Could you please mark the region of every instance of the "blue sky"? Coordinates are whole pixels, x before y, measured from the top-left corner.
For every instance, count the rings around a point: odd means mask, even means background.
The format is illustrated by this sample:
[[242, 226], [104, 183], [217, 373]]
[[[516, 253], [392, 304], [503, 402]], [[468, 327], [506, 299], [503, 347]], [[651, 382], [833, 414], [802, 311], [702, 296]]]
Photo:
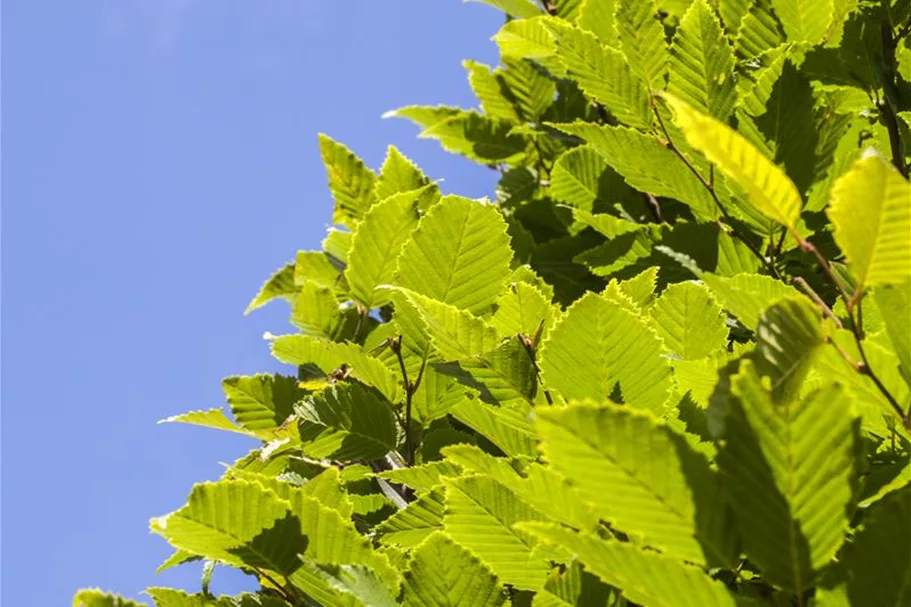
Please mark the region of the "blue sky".
[[[224, 404], [219, 382], [223, 376], [276, 370], [261, 335], [291, 330], [282, 304], [244, 318], [241, 312], [264, 278], [302, 249], [317, 248], [330, 218], [331, 204], [317, 148], [318, 131], [347, 143], [373, 167], [380, 165], [388, 143], [395, 144], [449, 190], [476, 197], [492, 193], [493, 175], [416, 137], [416, 128], [402, 121], [380, 119], [384, 111], [410, 103], [474, 105], [460, 62], [465, 58], [496, 62], [492, 36], [502, 17], [489, 7], [447, 0], [5, 0], [2, 15], [2, 527], [2, 600], [9, 605], [66, 605], [77, 586], [100, 586], [134, 596], [150, 584], [198, 588], [199, 567], [189, 565], [156, 577], [153, 568], [170, 553], [165, 542], [147, 531], [147, 519], [181, 506], [193, 482], [219, 477], [221, 461], [231, 461], [253, 446], [243, 439], [191, 427], [155, 424], [158, 419], [184, 411]], [[240, 577], [218, 569], [213, 587], [230, 593], [247, 583]]]

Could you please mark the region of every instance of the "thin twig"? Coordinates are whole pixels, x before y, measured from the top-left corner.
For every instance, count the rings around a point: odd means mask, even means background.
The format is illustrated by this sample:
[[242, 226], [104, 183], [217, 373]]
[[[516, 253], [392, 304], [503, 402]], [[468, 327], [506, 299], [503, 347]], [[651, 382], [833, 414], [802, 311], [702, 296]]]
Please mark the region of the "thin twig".
[[401, 349], [402, 335], [389, 339], [389, 344], [390, 348], [396, 355], [402, 375], [406, 395], [404, 427], [405, 435], [405, 459], [406, 465], [410, 466], [414, 464], [414, 450], [413, 439], [411, 431], [413, 394], [417, 391], [422, 379], [426, 363], [422, 363], [416, 380], [413, 384], [409, 380]]
[[540, 338], [544, 324], [543, 318], [531, 339], [523, 333], [520, 333], [516, 336], [524, 348], [530, 359], [538, 381], [542, 385], [542, 389], [546, 400], [549, 405], [554, 405], [552, 396], [548, 390], [544, 388], [541, 379], [540, 369], [537, 363], [536, 354], [537, 344]]
[[803, 278], [798, 276], [791, 279], [791, 284], [799, 288], [815, 303], [820, 307], [824, 315], [832, 319], [838, 328], [842, 330], [843, 326], [841, 321], [834, 313], [831, 309]]
[[775, 278], [781, 280], [782, 278], [773, 264], [750, 242], [737, 230], [730, 215], [720, 200], [714, 188], [714, 173], [710, 166], [711, 181], [705, 179], [698, 170], [674, 143], [654, 103], [652, 108], [667, 142], [668, 149], [675, 153], [710, 194], [715, 204], [727, 222], [727, 226], [733, 236], [742, 242], [768, 269]]

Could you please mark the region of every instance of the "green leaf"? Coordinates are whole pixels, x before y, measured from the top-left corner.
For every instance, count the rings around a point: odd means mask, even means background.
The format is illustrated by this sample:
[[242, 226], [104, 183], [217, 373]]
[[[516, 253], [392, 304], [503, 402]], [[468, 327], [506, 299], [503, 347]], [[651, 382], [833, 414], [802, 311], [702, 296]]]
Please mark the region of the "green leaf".
[[457, 476], [460, 471], [459, 467], [449, 462], [433, 462], [417, 466], [385, 471], [378, 473], [377, 477], [396, 483], [404, 485], [414, 490], [419, 495], [427, 494], [435, 487], [441, 484], [441, 476]]
[[671, 49], [667, 90], [695, 108], [724, 122], [732, 113], [736, 99], [733, 50], [724, 33], [718, 19], [706, 0], [695, 0], [685, 14], [675, 35]]
[[331, 338], [344, 322], [335, 294], [331, 289], [320, 286], [313, 282], [307, 281], [300, 290], [294, 301], [290, 320], [292, 324], [306, 334]]
[[906, 312], [911, 308], [911, 280], [906, 280], [902, 285], [888, 285], [875, 288], [873, 298], [885, 321], [886, 330], [901, 365], [902, 374], [909, 386], [911, 386], [911, 319]]
[[473, 476], [455, 479], [443, 479], [446, 490], [446, 510], [444, 518], [444, 528], [453, 540], [477, 554], [504, 583], [511, 584], [519, 589], [536, 590], [542, 587], [548, 569], [545, 561], [532, 552], [535, 541], [514, 529], [514, 524], [521, 521], [546, 520], [543, 516], [496, 481], [480, 476]]
[[554, 102], [556, 86], [552, 80], [529, 61], [521, 60], [504, 59], [505, 71], [501, 71], [501, 79], [508, 90], [510, 98], [517, 110], [521, 121], [527, 121], [536, 122]]
[[523, 121], [509, 97], [509, 92], [502, 80], [499, 73], [493, 72], [489, 66], [470, 60], [466, 60], [462, 64], [468, 72], [469, 80], [472, 90], [480, 102], [481, 108], [487, 116], [517, 122]]
[[729, 178], [746, 191], [749, 202], [763, 214], [793, 230], [796, 226], [802, 204], [799, 192], [783, 171], [739, 134], [722, 123], [695, 110], [678, 98], [665, 94], [664, 98], [674, 110], [676, 123], [683, 131], [689, 144], [701, 152]]
[[359, 383], [347, 382], [330, 387], [306, 399], [296, 407], [304, 453], [314, 458], [329, 458], [339, 460], [378, 459], [395, 448], [397, 435], [395, 419], [389, 403], [377, 392]]
[[788, 57], [789, 45], [781, 45], [761, 55], [755, 62], [759, 64], [754, 70], [745, 72], [738, 82], [737, 87], [737, 107], [752, 116], [758, 116], [765, 113], [775, 85], [781, 76], [784, 65]]
[[423, 332], [430, 337], [434, 349], [443, 360], [457, 360], [471, 358], [494, 348], [501, 340], [495, 329], [483, 320], [458, 308], [404, 289], [398, 289], [392, 297], [398, 311], [409, 308], [415, 312], [423, 324]]
[[73, 602], [73, 607], [146, 607], [145, 603], [134, 602], [113, 594], [104, 592], [98, 589], [83, 589], [76, 592]]
[[[673, 152], [668, 149], [655, 138], [628, 128], [579, 123], [554, 125], [559, 130], [587, 141], [630, 186], [641, 191], [678, 200], [689, 206], [698, 217], [714, 220], [718, 214], [714, 201], [698, 178], [694, 176]], [[659, 172], [654, 167], [662, 167]]]
[[494, 207], [459, 197], [447, 196], [423, 217], [409, 240], [405, 244], [398, 261], [397, 284], [432, 298], [472, 313], [483, 313], [492, 305], [504, 286], [512, 257], [506, 223], [500, 214]]
[[619, 304], [590, 293], [572, 305], [553, 328], [540, 353], [540, 365], [544, 384], [553, 390], [559, 390], [568, 400], [589, 398], [601, 402], [619, 392], [624, 402], [630, 406], [660, 411], [668, 397], [671, 386], [670, 368], [666, 360], [661, 357], [662, 350], [660, 338], [642, 320]]
[[896, 607], [906, 605], [911, 587], [911, 542], [907, 541], [908, 522], [911, 518], [911, 487], [907, 487], [888, 496], [873, 506], [865, 516], [863, 526], [857, 533], [853, 542], [845, 546], [840, 556], [840, 572], [835, 584], [825, 584], [817, 590], [817, 602], [820, 607]]
[[832, 189], [832, 201], [827, 212], [833, 224], [835, 239], [847, 258], [849, 267], [859, 289], [866, 285], [901, 284], [911, 276], [911, 186], [887, 161], [877, 154], [870, 154], [855, 162], [851, 170], [837, 180]]
[[317, 285], [333, 289], [340, 299], [347, 299], [347, 286], [337, 267], [333, 264], [329, 255], [322, 251], [298, 251], [294, 266], [294, 285], [299, 288], [311, 282]]
[[510, 15], [520, 18], [530, 18], [541, 14], [540, 9], [536, 6], [532, 0], [469, 0], [476, 2], [482, 2], [497, 8]]
[[324, 250], [330, 261], [337, 269], [342, 270], [347, 262], [347, 256], [351, 246], [351, 232], [330, 227], [327, 231], [327, 236], [321, 243]]
[[619, 41], [615, 25], [615, 0], [583, 0], [576, 23], [580, 28], [595, 34], [603, 45], [615, 47]]
[[219, 408], [215, 408], [204, 411], [193, 411], [165, 418], [157, 423], [182, 423], [194, 425], [232, 432], [255, 438], [267, 438], [268, 434], [262, 435], [239, 426], [227, 417], [223, 409]]
[[370, 568], [358, 565], [321, 565], [317, 567], [311, 567], [311, 570], [322, 578], [328, 586], [347, 598], [356, 599], [360, 605], [367, 607], [395, 607], [399, 604], [395, 600], [394, 596], [398, 592], [392, 592], [376, 575]]
[[[240, 603], [232, 597], [222, 597], [216, 598], [210, 595], [204, 594], [190, 594], [183, 591], [170, 588], [159, 588], [153, 587], [145, 590], [145, 593], [152, 597], [157, 607], [237, 607]], [[272, 603], [277, 607], [279, 603]]]
[[822, 41], [829, 29], [832, 21], [834, 10], [833, 0], [772, 0], [773, 7], [787, 35], [789, 42], [804, 42], [814, 45]]
[[529, 421], [530, 406], [523, 409], [517, 407], [507, 408], [490, 405], [477, 399], [467, 399], [462, 401], [449, 412], [452, 416], [485, 437], [505, 453], [512, 456], [534, 456], [536, 436], [533, 427]]
[[651, 118], [648, 102], [648, 91], [642, 82], [633, 72], [630, 64], [619, 50], [603, 45], [593, 34], [556, 21], [548, 24], [557, 42], [557, 57], [585, 94], [602, 104], [622, 122], [632, 126], [645, 128], [650, 124]]
[[438, 532], [430, 536], [414, 552], [403, 577], [403, 605], [418, 607], [498, 607], [506, 602], [506, 597], [496, 576], [482, 560], [453, 541], [446, 534]]
[[235, 376], [226, 378], [221, 383], [233, 415], [240, 425], [252, 431], [272, 430], [281, 427], [293, 412], [294, 404], [300, 401], [306, 393], [298, 388], [296, 378], [274, 374], [259, 374], [252, 376]]
[[746, 360], [731, 381], [731, 399], [726, 421], [726, 440], [718, 455], [718, 461], [738, 524], [748, 558], [759, 567], [768, 581], [799, 593], [812, 586], [820, 570], [830, 563], [842, 543], [853, 511], [858, 479], [859, 426], [838, 384], [828, 384], [804, 398], [776, 405], [768, 389], [763, 386], [753, 364]]
[[350, 294], [367, 310], [381, 306], [389, 302], [389, 291], [375, 290], [378, 286], [391, 283], [394, 277], [398, 255], [412, 231], [418, 224], [418, 206], [423, 190], [419, 189], [413, 192], [395, 194], [370, 208], [354, 233], [345, 276], [350, 287]]
[[490, 320], [490, 324], [503, 336], [514, 336], [521, 333], [531, 337], [541, 328], [544, 336], [553, 323], [554, 317], [558, 312], [543, 293], [536, 287], [523, 282], [516, 282], [509, 286], [506, 291], [496, 300], [496, 310]]
[[480, 392], [480, 398], [486, 402], [503, 407], [516, 409], [523, 411], [529, 406], [534, 404], [537, 391], [537, 379], [533, 362], [526, 348], [518, 338], [513, 338], [494, 349], [458, 363], [442, 364], [435, 365], [438, 371], [458, 378], [463, 384]]
[[342, 144], [323, 134], [319, 135], [320, 152], [327, 172], [330, 190], [335, 200], [335, 209], [333, 215], [333, 222], [353, 228], [375, 201], [373, 190], [375, 176], [354, 153]]
[[412, 400], [412, 419], [424, 426], [436, 419], [443, 417], [454, 407], [467, 397], [465, 388], [454, 378], [439, 372], [430, 364], [424, 366], [422, 378], [417, 390], [414, 394]]
[[772, 10], [771, 0], [755, 0], [750, 7], [748, 12], [743, 18], [740, 25], [736, 42], [736, 49], [738, 54], [751, 58], [757, 57], [785, 43], [785, 35], [778, 20]]
[[272, 275], [262, 286], [257, 294], [248, 305], [244, 312], [245, 315], [263, 306], [276, 298], [281, 298], [290, 301], [297, 291], [294, 280], [295, 270], [295, 264], [287, 264]]
[[589, 605], [616, 605], [615, 591], [601, 581], [598, 577], [583, 569], [580, 563], [574, 562], [562, 571], [556, 569], [551, 572], [543, 589], [536, 593], [532, 603], [532, 607], [585, 607]]
[[610, 522], [611, 526], [640, 540], [644, 544], [681, 559], [711, 566], [728, 566], [736, 554], [728, 516], [719, 480], [704, 456], [692, 450], [683, 438], [648, 414], [625, 407], [581, 404], [564, 408], [538, 411], [536, 425], [543, 442], [542, 449], [551, 465], [575, 485], [601, 518]]
[[663, 26], [658, 18], [658, 11], [653, 0], [615, 0], [616, 11], [615, 16], [615, 26], [619, 35], [620, 48], [634, 71], [644, 78], [650, 90], [663, 90], [667, 66], [668, 55]]
[[151, 528], [175, 547], [236, 566], [266, 569], [288, 576], [301, 565], [297, 555], [307, 544], [307, 538], [302, 534], [299, 519], [290, 512], [290, 504], [258, 483], [240, 480], [195, 484], [188, 502], [183, 508], [151, 521]]
[[432, 200], [439, 197], [438, 189], [422, 171], [396, 148], [390, 145], [374, 187], [375, 195], [378, 201], [382, 201], [394, 195], [419, 190], [424, 191], [420, 198], [420, 204], [421, 208], [429, 207]]
[[533, 18], [507, 21], [492, 39], [498, 44], [502, 58], [541, 60], [546, 61], [556, 53], [556, 41], [547, 26], [551, 21], [550, 17], [541, 16]]
[[410, 548], [419, 544], [434, 532], [443, 528], [444, 505], [444, 496], [442, 490], [437, 489], [423, 495], [403, 509], [398, 511], [375, 528], [375, 534], [381, 544], [388, 545], [395, 545]]
[[718, 276], [713, 274], [706, 273], [701, 275], [702, 280], [708, 285], [716, 299], [721, 303], [723, 307], [740, 321], [747, 329], [756, 330], [762, 311], [778, 300], [790, 296], [800, 296], [800, 292], [793, 287], [770, 277], [754, 274], [744, 273], [729, 277]]
[[689, 282], [670, 285], [658, 299], [650, 311], [653, 326], [663, 341], [666, 348], [683, 360], [696, 360], [725, 348], [727, 344], [728, 332], [721, 306], [714, 300], [704, 286]]
[[756, 347], [754, 360], [760, 376], [769, 378], [773, 402], [778, 403], [792, 400], [798, 392], [809, 369], [816, 351], [824, 342], [824, 335], [821, 328], [822, 313], [804, 297], [792, 296], [779, 301], [762, 312], [756, 332]]
[[521, 523], [519, 527], [543, 541], [559, 546], [572, 546], [572, 550], [587, 570], [601, 578], [604, 582], [621, 590], [627, 599], [645, 607], [750, 607], [756, 605], [752, 600], [735, 596], [721, 582], [714, 580], [700, 568], [683, 564], [676, 560], [652, 551], [642, 550], [633, 544], [612, 539], [602, 539], [590, 533], [579, 533], [553, 524]]
[[585, 211], [594, 212], [596, 208], [605, 208], [617, 200], [621, 200], [630, 194], [630, 190], [602, 156], [592, 146], [584, 145], [569, 150], [561, 155], [556, 161], [552, 170], [549, 195], [556, 200]]

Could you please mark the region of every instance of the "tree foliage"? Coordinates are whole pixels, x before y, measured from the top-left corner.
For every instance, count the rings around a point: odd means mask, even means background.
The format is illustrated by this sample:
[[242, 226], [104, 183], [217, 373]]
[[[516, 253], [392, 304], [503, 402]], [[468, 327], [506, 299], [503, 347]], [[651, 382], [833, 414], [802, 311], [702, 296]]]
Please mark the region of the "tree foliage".
[[[259, 580], [258, 593], [216, 598], [208, 591], [209, 564], [199, 593], [151, 587], [147, 593], [158, 607], [393, 606], [677, 607], [738, 606], [900, 607], [911, 602], [911, 353], [911, 188], [908, 183], [911, 50], [911, 4], [897, 0], [552, 0], [483, 0], [510, 15], [495, 37], [503, 58], [496, 68], [465, 62], [480, 109], [411, 105], [388, 114], [412, 121], [446, 149], [502, 173], [493, 201], [442, 195], [436, 182], [393, 147], [376, 173], [342, 144], [322, 135], [319, 144], [335, 204], [332, 227], [321, 250], [301, 252], [263, 285], [248, 310], [280, 298], [290, 302], [292, 332], [271, 338], [272, 354], [288, 367], [284, 373], [231, 376], [223, 382], [228, 408], [188, 413], [167, 419], [245, 434], [262, 443], [213, 482], [195, 485], [186, 504], [152, 520], [151, 529], [176, 549], [162, 568], [212, 562], [237, 568]], [[138, 604], [97, 590], [81, 590], [74, 605], [88, 607]]]

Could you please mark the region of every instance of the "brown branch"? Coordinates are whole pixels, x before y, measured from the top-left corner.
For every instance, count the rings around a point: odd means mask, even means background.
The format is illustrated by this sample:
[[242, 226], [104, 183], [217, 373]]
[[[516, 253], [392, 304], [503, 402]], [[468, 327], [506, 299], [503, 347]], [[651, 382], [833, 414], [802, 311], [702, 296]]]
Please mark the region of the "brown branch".
[[791, 279], [791, 284], [799, 288], [815, 303], [820, 307], [824, 315], [832, 319], [840, 330], [843, 326], [841, 321], [834, 313], [831, 309], [802, 277], [795, 277]]

